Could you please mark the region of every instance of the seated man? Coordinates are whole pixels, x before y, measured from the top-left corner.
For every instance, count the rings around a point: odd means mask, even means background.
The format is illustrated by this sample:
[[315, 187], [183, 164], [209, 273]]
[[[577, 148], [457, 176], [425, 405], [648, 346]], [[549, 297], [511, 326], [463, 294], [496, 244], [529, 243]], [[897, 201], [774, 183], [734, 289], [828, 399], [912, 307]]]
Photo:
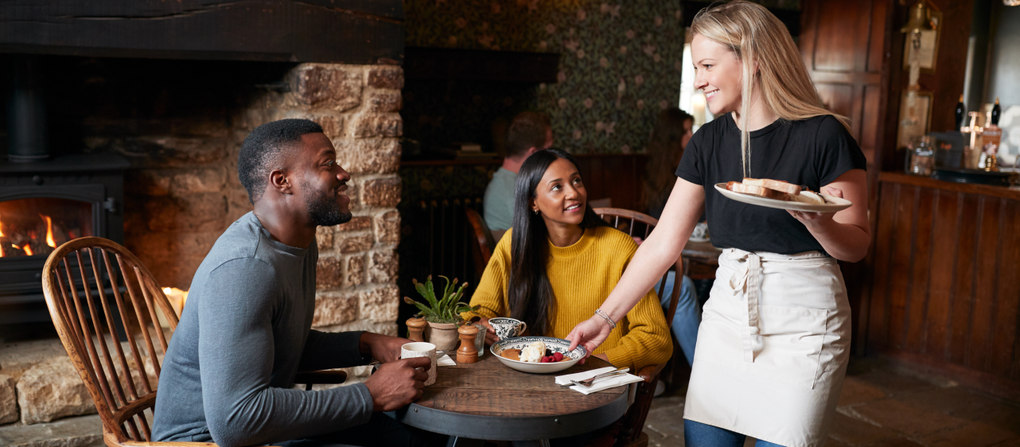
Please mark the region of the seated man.
[[[225, 447], [285, 442], [336, 443], [367, 445], [427, 445], [432, 435], [403, 425], [381, 413], [403, 407], [421, 396], [427, 373], [414, 368], [430, 366], [427, 358], [399, 360], [400, 346], [408, 340], [366, 332], [324, 333], [310, 330], [315, 302], [317, 250], [315, 235], [317, 226], [334, 226], [352, 219], [346, 192], [349, 174], [337, 164], [335, 149], [318, 124], [307, 120], [289, 119], [260, 125], [245, 139], [238, 159], [238, 174], [255, 209], [238, 219], [221, 235], [196, 272], [187, 304], [164, 359], [154, 412], [153, 440], [213, 442]], [[383, 362], [376, 373], [363, 383], [321, 391], [291, 390], [297, 371], [369, 364], [372, 358]]]
[[514, 117], [507, 131], [505, 150], [506, 154], [502, 165], [494, 174], [486, 189], [483, 202], [485, 223], [490, 230], [495, 241], [499, 241], [503, 233], [510, 227], [513, 214], [514, 187], [517, 174], [523, 162], [534, 152], [552, 147], [553, 141], [552, 131], [549, 119], [546, 115], [530, 111], [521, 113]]

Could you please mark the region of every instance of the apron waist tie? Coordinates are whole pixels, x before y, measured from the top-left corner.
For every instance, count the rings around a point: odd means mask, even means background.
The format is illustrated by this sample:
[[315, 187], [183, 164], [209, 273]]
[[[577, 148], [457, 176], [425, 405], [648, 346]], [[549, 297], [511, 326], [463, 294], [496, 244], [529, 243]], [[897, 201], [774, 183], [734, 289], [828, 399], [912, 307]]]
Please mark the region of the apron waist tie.
[[762, 272], [761, 259], [756, 253], [744, 252], [735, 259], [742, 262], [743, 267], [735, 272], [729, 281], [730, 287], [735, 290], [742, 289], [746, 298], [747, 318], [746, 324], [741, 331], [743, 358], [745, 362], [753, 363], [756, 356], [763, 348], [763, 341], [759, 324], [759, 297], [761, 292]]

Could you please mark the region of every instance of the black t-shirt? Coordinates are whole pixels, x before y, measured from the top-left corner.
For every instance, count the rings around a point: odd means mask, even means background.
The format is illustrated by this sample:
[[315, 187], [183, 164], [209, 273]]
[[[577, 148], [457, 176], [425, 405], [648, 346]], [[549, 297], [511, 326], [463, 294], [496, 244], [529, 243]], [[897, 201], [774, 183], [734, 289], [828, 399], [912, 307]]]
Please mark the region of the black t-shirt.
[[[705, 187], [705, 210], [712, 242], [716, 247], [788, 254], [822, 250], [821, 244], [811, 235], [804, 225], [782, 210], [741, 203], [725, 197], [715, 189], [714, 184], [742, 180], [740, 131], [728, 113], [699, 128], [688, 144], [676, 173], [679, 178]], [[779, 120], [750, 134], [750, 177], [782, 180], [817, 191], [851, 169], [867, 169], [865, 156], [852, 136], [836, 118], [826, 115], [799, 121]]]

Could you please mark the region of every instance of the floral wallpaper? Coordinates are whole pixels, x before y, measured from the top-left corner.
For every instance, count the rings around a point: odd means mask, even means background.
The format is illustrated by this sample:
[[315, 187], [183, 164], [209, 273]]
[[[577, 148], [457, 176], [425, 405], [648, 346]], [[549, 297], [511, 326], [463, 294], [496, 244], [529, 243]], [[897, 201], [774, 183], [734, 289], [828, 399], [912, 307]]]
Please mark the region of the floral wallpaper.
[[528, 109], [538, 110], [551, 115], [556, 146], [577, 153], [627, 153], [644, 147], [658, 110], [678, 103], [684, 33], [680, 0], [634, 0], [616, 3], [589, 0], [405, 0], [406, 45], [417, 46], [561, 53], [557, 82], [508, 92], [475, 83], [433, 82], [408, 82], [405, 88], [405, 136], [437, 143], [465, 138], [485, 144], [491, 142], [489, 122]]

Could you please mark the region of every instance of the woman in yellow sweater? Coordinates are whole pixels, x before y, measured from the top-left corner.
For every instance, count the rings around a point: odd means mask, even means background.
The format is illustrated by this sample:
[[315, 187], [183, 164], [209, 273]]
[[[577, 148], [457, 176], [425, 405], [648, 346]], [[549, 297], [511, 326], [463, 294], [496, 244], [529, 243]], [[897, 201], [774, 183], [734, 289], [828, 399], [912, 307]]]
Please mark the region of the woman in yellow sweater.
[[[508, 316], [527, 322], [529, 334], [565, 338], [572, 328], [592, 315], [616, 285], [637, 248], [635, 242], [627, 235], [609, 226], [587, 205], [587, 195], [574, 160], [568, 153], [551, 149], [532, 154], [521, 167], [516, 182], [512, 229], [506, 232], [497, 245], [470, 303], [481, 306], [476, 312], [464, 314], [468, 318], [476, 314], [483, 317], [482, 323], [488, 327], [488, 317]], [[644, 366], [666, 362], [673, 351], [667, 324], [655, 292], [650, 290], [614, 329], [608, 338], [593, 354], [619, 367], [627, 366], [637, 371]], [[495, 332], [489, 327], [487, 342], [496, 342]]]

